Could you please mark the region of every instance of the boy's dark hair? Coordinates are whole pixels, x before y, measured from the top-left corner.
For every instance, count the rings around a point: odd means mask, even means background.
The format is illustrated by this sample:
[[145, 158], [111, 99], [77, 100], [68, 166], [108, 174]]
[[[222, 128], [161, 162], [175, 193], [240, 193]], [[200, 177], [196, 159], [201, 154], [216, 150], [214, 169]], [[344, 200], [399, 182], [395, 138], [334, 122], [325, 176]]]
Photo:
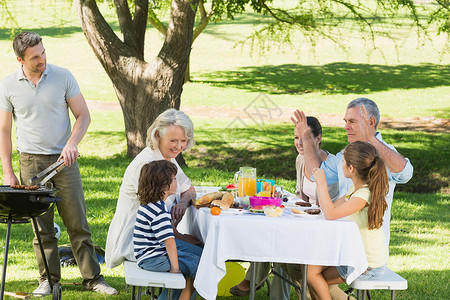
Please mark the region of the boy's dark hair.
[[138, 189], [137, 196], [139, 201], [141, 205], [145, 205], [149, 203], [154, 203], [158, 201], [163, 199], [165, 192], [169, 189], [174, 177], [177, 173], [177, 168], [175, 164], [169, 161], [165, 160], [159, 160], [157, 161], [153, 161], [143, 166], [140, 173]]

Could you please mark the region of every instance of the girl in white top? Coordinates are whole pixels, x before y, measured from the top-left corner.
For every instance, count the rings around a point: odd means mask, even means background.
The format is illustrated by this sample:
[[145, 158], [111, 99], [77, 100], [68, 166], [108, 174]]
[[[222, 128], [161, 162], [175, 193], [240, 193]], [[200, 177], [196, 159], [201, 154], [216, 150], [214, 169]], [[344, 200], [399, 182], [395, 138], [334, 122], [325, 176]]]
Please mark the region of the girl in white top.
[[[327, 183], [323, 169], [315, 169], [313, 175], [317, 184], [319, 201], [326, 219], [333, 220], [348, 216], [348, 219], [353, 220], [357, 223], [363, 243], [369, 267], [359, 278], [364, 279], [375, 279], [383, 275], [388, 259], [388, 253], [382, 226], [384, 212], [387, 207], [385, 196], [388, 191], [388, 180], [385, 163], [376, 150], [372, 145], [358, 141], [350, 144], [344, 149], [344, 159], [342, 167], [345, 176], [353, 181], [353, 185], [345, 196], [332, 203], [327, 190]], [[307, 282], [313, 299], [331, 299], [328, 288], [330, 284], [344, 283], [347, 276], [347, 266], [322, 266], [310, 265], [308, 269]]]

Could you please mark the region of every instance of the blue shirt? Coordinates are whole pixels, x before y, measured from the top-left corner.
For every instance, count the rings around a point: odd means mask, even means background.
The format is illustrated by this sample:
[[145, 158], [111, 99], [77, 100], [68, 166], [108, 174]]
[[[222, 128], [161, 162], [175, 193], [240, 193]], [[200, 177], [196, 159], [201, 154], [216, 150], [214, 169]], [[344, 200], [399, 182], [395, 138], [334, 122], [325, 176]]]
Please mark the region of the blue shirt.
[[138, 264], [142, 261], [149, 258], [167, 254], [164, 241], [170, 238], [174, 238], [173, 230], [171, 224], [171, 217], [164, 203], [161, 199], [160, 201], [140, 206], [137, 213], [133, 236], [134, 252]]

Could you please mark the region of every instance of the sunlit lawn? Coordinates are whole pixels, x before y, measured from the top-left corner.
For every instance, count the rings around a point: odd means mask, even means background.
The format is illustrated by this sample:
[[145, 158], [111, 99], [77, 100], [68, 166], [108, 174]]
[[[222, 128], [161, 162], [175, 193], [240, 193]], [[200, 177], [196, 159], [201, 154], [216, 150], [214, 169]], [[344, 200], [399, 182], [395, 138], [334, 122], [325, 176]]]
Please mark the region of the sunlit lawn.
[[[433, 46], [427, 42], [419, 49], [413, 34], [403, 30], [398, 32], [399, 36], [409, 36], [394, 53], [392, 41], [382, 40], [385, 57], [377, 53], [368, 54], [363, 43], [355, 38], [349, 39], [349, 52], [343, 52], [328, 42], [320, 40], [314, 50], [299, 36], [293, 47], [273, 48], [262, 55], [257, 47], [252, 50], [249, 45], [235, 47], [235, 42], [250, 33], [256, 16], [252, 14], [237, 16], [236, 22], [226, 21], [210, 25], [194, 44], [191, 57], [192, 82], [184, 86], [182, 106], [210, 106], [243, 108], [262, 92], [281, 107], [301, 108], [308, 112], [342, 114], [348, 101], [361, 95], [374, 99], [379, 104], [383, 117], [431, 117], [450, 118], [450, 81], [449, 54], [438, 54], [444, 43], [441, 37], [435, 37]], [[383, 138], [410, 159], [415, 169], [414, 176], [408, 184], [397, 187], [393, 205], [389, 267], [407, 279], [409, 288], [396, 294], [401, 299], [449, 299], [449, 217], [449, 165], [450, 134], [409, 131], [382, 130]], [[274, 179], [292, 192], [295, 187], [295, 155], [292, 127], [289, 123], [271, 123], [263, 127], [247, 127], [231, 130], [227, 128], [231, 120], [217, 117], [194, 117], [196, 146], [184, 154], [189, 167], [184, 169], [195, 185], [224, 185], [232, 182], [233, 174], [240, 166], [249, 165], [257, 168], [259, 176]], [[114, 213], [120, 185], [124, 171], [131, 159], [126, 156], [126, 144], [122, 113], [118, 111], [92, 111], [92, 124], [80, 147], [80, 163], [88, 210], [88, 217], [95, 243], [104, 248], [109, 225]], [[17, 21], [23, 29], [35, 31], [43, 35], [49, 62], [67, 67], [74, 73], [86, 98], [90, 100], [116, 101], [111, 84], [85, 40], [73, 7], [62, 1], [53, 1], [58, 8], [46, 9], [45, 1], [18, 0], [8, 2], [17, 14]], [[33, 236], [30, 225], [13, 225], [7, 275], [6, 290], [31, 292], [37, 285], [37, 269], [31, 242]], [[83, 291], [81, 286], [72, 284], [81, 282], [77, 268], [63, 268], [63, 299], [128, 299], [121, 267], [110, 270], [102, 266], [102, 271], [109, 283], [121, 291], [120, 296], [106, 297]], [[9, 30], [11, 24], [2, 24], [0, 31], [1, 79], [19, 66], [12, 52]], [[324, 127], [323, 147], [334, 154], [346, 145], [345, 133], [342, 128]], [[148, 30], [147, 55], [148, 60], [158, 52], [162, 38], [153, 30]], [[65, 244], [69, 242], [60, 218], [55, 219], [63, 230], [60, 243]], [[4, 245], [6, 226], [0, 227], [0, 244]], [[386, 299], [388, 292], [376, 292], [373, 299]], [[257, 299], [267, 299], [265, 287], [257, 293]], [[18, 169], [17, 154], [14, 154], [14, 168]], [[112, 20], [114, 13], [109, 11], [107, 19]]]

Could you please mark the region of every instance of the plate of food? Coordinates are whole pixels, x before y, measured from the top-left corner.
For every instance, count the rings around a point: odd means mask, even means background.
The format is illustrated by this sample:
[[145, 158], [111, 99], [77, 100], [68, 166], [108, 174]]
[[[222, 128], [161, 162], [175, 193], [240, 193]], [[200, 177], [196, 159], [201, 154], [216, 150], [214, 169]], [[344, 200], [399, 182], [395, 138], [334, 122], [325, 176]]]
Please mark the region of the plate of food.
[[316, 208], [315, 209], [307, 208], [308, 209], [291, 208], [292, 215], [296, 217], [318, 218], [324, 218], [324, 217], [320, 209]]
[[264, 214], [264, 210], [262, 205], [258, 206], [255, 206], [250, 208], [249, 211], [250, 213], [257, 214]]

